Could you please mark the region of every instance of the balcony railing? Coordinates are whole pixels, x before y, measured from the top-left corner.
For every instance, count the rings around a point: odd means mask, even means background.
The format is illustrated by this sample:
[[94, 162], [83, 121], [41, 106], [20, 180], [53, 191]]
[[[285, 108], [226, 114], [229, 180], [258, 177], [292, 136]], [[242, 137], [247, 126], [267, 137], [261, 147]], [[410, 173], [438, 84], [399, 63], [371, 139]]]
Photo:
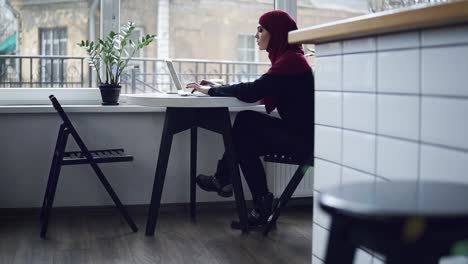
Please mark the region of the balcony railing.
[[[63, 88], [96, 87], [95, 80], [95, 74], [92, 68], [88, 66], [86, 57], [59, 56], [28, 56], [0, 55], [0, 88], [11, 87], [29, 88], [42, 87], [59, 87]], [[216, 79], [225, 83], [231, 83], [251, 81], [257, 78], [269, 68], [269, 63], [262, 63], [231, 61], [199, 60], [187, 59], [174, 59], [173, 63], [183, 83], [206, 79]], [[130, 67], [123, 73], [121, 79], [122, 93], [139, 93], [172, 91], [175, 89], [164, 60], [148, 58], [135, 58], [129, 63]]]

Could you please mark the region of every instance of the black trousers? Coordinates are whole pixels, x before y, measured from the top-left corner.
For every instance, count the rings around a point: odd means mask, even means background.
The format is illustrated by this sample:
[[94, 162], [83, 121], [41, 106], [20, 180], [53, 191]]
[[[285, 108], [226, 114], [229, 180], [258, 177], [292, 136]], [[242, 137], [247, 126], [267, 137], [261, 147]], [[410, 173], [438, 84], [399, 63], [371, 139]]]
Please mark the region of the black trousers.
[[266, 154], [274, 154], [293, 155], [299, 157], [305, 157], [313, 151], [313, 134], [306, 137], [293, 132], [287, 127], [284, 121], [279, 118], [262, 113], [248, 110], [239, 112], [236, 117], [233, 127], [233, 141], [236, 154], [236, 157], [251, 192], [255, 204], [258, 204], [262, 196], [269, 193], [265, 171], [260, 158]]

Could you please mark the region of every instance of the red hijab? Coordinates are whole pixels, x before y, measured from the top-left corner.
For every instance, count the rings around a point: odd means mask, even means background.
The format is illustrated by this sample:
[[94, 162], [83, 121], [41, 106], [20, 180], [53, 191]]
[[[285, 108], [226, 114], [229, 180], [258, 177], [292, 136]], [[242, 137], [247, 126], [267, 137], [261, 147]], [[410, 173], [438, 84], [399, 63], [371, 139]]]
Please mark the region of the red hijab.
[[[275, 10], [266, 13], [261, 16], [258, 23], [270, 33], [270, 38], [267, 49], [268, 55], [272, 65], [266, 74], [281, 75], [292, 75], [304, 73], [311, 70], [310, 66], [304, 55], [303, 49], [301, 44], [288, 44], [288, 32], [297, 29], [297, 26], [295, 22], [286, 12], [279, 10]], [[264, 98], [265, 107], [268, 113], [272, 111], [277, 107], [276, 98], [269, 96]]]

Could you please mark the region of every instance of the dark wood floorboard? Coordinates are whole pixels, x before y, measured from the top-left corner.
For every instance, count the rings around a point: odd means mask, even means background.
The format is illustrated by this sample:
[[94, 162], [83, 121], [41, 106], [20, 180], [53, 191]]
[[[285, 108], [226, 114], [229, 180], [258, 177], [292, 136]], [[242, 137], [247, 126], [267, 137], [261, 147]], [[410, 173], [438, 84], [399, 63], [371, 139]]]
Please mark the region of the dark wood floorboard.
[[277, 227], [265, 238], [259, 231], [246, 234], [230, 229], [230, 221], [235, 218], [235, 212], [231, 209], [199, 210], [197, 222], [191, 222], [187, 211], [161, 211], [155, 237], [145, 237], [144, 232], [147, 217], [145, 213], [132, 213], [140, 232], [133, 233], [119, 215], [111, 213], [91, 213], [83, 215], [58, 214], [52, 216], [47, 240], [39, 239], [39, 224], [36, 216], [28, 216], [0, 217], [0, 263], [36, 264], [49, 263], [91, 263], [134, 264], [141, 263], [180, 264], [185, 263], [216, 264], [235, 263], [250, 264], [273, 263], [302, 264], [311, 262], [311, 229], [312, 213], [310, 207], [287, 208], [278, 221]]

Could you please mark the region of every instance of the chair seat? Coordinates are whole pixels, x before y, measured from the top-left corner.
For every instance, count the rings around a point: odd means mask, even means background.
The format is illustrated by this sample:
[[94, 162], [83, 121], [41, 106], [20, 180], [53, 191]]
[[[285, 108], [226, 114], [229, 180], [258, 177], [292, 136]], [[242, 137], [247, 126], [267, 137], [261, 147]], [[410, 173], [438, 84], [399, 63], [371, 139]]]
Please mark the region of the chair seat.
[[[133, 161], [133, 156], [125, 154], [124, 149], [106, 149], [104, 150], [91, 150], [89, 151], [92, 156], [94, 161], [97, 163], [122, 162]], [[85, 164], [89, 163], [86, 158], [81, 151], [71, 151], [69, 152], [64, 152], [64, 156], [62, 162], [63, 166], [64, 165]]]

